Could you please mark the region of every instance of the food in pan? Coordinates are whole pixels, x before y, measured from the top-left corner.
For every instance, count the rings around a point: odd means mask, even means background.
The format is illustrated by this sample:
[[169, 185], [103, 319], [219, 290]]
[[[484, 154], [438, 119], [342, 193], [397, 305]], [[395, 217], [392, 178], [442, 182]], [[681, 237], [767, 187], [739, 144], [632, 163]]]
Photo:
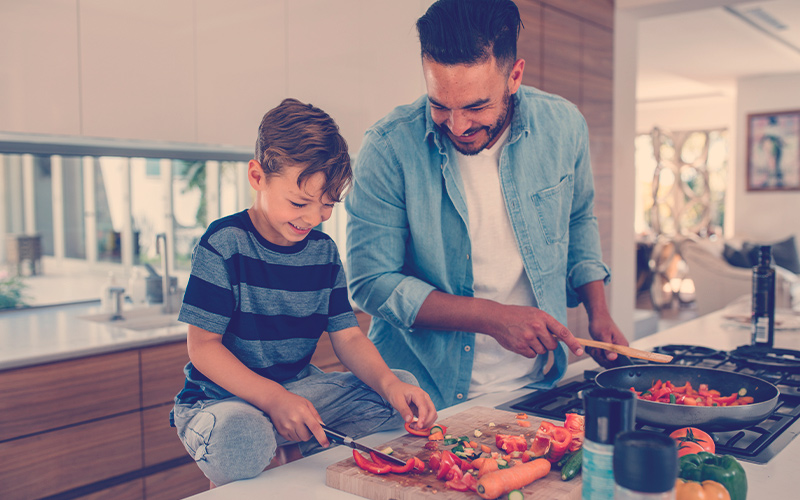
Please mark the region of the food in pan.
[[636, 391], [633, 386], [629, 389], [636, 394], [639, 399], [650, 401], [695, 406], [733, 406], [750, 404], [754, 402], [753, 397], [747, 396], [744, 388], [723, 397], [718, 390], [709, 389], [707, 384], [700, 384], [696, 391], [688, 380], [684, 385], [676, 386], [670, 381], [663, 382], [659, 379], [655, 384], [645, 391]]

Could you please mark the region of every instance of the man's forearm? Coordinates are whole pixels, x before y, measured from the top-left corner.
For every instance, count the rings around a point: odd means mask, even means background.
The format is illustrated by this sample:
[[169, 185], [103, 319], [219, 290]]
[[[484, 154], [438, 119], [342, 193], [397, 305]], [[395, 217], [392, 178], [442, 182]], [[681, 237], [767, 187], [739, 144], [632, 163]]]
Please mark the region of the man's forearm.
[[494, 324], [492, 320], [492, 311], [497, 308], [500, 304], [489, 300], [470, 297], [458, 296], [438, 291], [432, 291], [427, 297], [420, 308], [414, 322], [414, 327], [444, 330], [456, 330], [490, 334], [494, 332]]
[[603, 280], [598, 280], [584, 284], [576, 289], [585, 307], [590, 320], [594, 317], [602, 314], [606, 315], [609, 314], [605, 293]]

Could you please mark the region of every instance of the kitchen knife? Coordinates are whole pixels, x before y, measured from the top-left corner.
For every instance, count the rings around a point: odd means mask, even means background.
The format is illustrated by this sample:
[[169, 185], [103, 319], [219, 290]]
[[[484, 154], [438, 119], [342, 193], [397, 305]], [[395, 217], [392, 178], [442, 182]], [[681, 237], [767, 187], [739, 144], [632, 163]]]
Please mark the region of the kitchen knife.
[[341, 444], [368, 453], [373, 453], [378, 457], [390, 463], [397, 465], [406, 465], [404, 461], [359, 443], [355, 441], [350, 437], [324, 425], [321, 426], [326, 434], [332, 442]]

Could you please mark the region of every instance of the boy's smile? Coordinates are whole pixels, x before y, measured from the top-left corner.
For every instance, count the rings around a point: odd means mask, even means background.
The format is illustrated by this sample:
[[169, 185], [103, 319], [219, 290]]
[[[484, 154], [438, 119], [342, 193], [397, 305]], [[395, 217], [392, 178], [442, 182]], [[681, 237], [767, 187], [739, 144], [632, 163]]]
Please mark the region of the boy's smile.
[[304, 165], [284, 167], [279, 174], [266, 176], [257, 161], [251, 160], [248, 173], [251, 185], [257, 191], [255, 204], [247, 211], [256, 228], [263, 237], [272, 243], [283, 246], [290, 246], [302, 241], [312, 229], [330, 218], [335, 203], [322, 194], [326, 179], [321, 171], [306, 179], [300, 187], [297, 183], [298, 177], [305, 169]]

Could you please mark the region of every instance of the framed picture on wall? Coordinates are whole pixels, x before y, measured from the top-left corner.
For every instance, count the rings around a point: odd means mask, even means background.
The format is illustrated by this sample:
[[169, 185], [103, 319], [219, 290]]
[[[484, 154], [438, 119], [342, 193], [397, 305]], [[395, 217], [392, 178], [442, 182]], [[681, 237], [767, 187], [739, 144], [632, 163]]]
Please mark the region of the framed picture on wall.
[[747, 191], [758, 191], [800, 190], [800, 110], [749, 114], [747, 118]]

